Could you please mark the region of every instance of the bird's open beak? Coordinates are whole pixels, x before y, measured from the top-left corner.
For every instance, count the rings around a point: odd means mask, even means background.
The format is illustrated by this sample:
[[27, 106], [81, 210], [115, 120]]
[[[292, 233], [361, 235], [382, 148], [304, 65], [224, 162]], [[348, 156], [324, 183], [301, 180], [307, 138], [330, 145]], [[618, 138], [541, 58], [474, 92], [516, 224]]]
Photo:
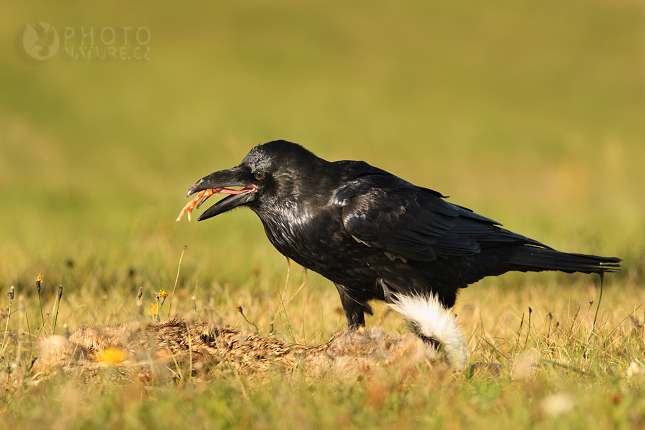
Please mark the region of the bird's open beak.
[[[199, 222], [225, 212], [254, 200], [257, 189], [251, 182], [251, 178], [244, 168], [239, 166], [231, 169], [215, 172], [197, 181], [187, 192], [187, 196], [197, 193], [204, 192], [187, 205], [179, 216], [183, 216], [184, 210], [190, 213], [195, 205], [199, 207], [210, 195], [218, 193], [230, 195], [219, 201], [204, 212], [198, 219]], [[231, 189], [227, 187], [241, 187], [241, 189]]]

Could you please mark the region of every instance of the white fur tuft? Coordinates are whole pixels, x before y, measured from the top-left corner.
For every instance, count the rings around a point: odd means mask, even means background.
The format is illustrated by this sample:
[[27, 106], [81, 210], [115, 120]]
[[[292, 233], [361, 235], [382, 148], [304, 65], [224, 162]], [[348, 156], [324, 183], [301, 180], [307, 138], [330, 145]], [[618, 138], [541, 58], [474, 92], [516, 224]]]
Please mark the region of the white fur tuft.
[[443, 307], [435, 296], [411, 295], [398, 294], [392, 298], [393, 303], [388, 303], [389, 307], [400, 313], [403, 318], [412, 323], [420, 336], [435, 340], [443, 345], [447, 358], [451, 365], [461, 369], [465, 366], [467, 355], [467, 349], [462, 334], [457, 325], [456, 317]]

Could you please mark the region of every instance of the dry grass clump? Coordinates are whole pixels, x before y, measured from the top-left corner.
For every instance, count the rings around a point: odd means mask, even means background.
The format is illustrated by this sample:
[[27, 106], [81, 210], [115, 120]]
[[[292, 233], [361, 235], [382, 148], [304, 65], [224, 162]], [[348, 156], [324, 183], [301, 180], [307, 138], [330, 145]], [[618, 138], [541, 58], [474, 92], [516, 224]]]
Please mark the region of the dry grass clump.
[[411, 334], [401, 335], [389, 335], [378, 328], [339, 332], [324, 344], [312, 346], [286, 342], [273, 338], [205, 322], [187, 322], [179, 318], [172, 318], [159, 323], [145, 323], [133, 322], [111, 327], [92, 327], [79, 330], [67, 339], [59, 335], [45, 337], [39, 344], [39, 357], [33, 366], [34, 371], [46, 373], [58, 367], [69, 370], [82, 368], [86, 371], [92, 371], [108, 366], [121, 366], [132, 371], [147, 372], [151, 369], [165, 368], [174, 373], [184, 370], [191, 374], [230, 366], [239, 372], [255, 373], [275, 369], [290, 372], [301, 366], [311, 375], [318, 375], [331, 370], [343, 375], [352, 375], [378, 365], [388, 365], [406, 360], [431, 363], [439, 357], [436, 351]]

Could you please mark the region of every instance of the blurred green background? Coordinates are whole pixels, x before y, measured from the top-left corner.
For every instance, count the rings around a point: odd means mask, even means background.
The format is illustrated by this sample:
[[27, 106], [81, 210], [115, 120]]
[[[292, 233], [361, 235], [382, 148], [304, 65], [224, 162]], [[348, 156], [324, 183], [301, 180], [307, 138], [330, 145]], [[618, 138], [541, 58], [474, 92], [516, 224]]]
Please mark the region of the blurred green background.
[[[444, 2], [268, 2], [251, 0], [243, 2], [4, 2], [0, 16], [0, 289], [13, 284], [23, 292], [33, 292], [35, 277], [42, 272], [50, 288], [62, 282], [72, 292], [82, 289], [96, 291], [172, 288], [182, 247], [188, 244], [178, 288], [192, 291], [197, 280], [202, 291], [230, 282], [231, 289], [252, 289], [257, 276], [272, 286], [284, 275], [285, 261], [269, 244], [254, 213], [241, 209], [202, 223], [174, 222], [191, 183], [210, 172], [236, 165], [253, 145], [279, 138], [301, 143], [326, 160], [360, 159], [450, 196], [450, 200], [504, 223], [507, 227], [563, 250], [623, 257], [627, 267], [619, 279], [642, 283], [645, 228], [645, 32], [643, 3], [635, 0]], [[64, 49], [86, 47], [104, 50], [99, 31], [107, 26], [116, 29], [115, 44], [130, 53], [139, 45], [132, 34], [140, 27], [149, 28], [148, 59], [71, 59]], [[48, 61], [37, 62], [26, 56], [22, 36], [26, 24], [49, 23], [59, 32], [60, 51]], [[334, 293], [331, 284], [314, 274], [307, 287]], [[78, 36], [94, 27], [94, 41]], [[74, 28], [76, 37], [65, 40], [65, 27]], [[133, 28], [125, 42], [119, 27]]]

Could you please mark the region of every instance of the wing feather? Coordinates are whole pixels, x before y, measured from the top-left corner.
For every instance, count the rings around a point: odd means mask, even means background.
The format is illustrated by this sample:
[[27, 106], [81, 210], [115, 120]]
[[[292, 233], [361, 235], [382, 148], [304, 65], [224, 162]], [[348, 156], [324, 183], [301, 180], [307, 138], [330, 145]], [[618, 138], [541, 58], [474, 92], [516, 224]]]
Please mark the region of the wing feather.
[[369, 246], [383, 249], [389, 256], [393, 255], [405, 260], [432, 261], [440, 257], [464, 256], [476, 254], [481, 251], [481, 247], [499, 243], [516, 243], [548, 248], [541, 243], [501, 228], [499, 223], [477, 214], [466, 208], [446, 202], [441, 194], [428, 189], [417, 187], [393, 175], [387, 174], [376, 174], [363, 176], [339, 189], [333, 199], [342, 207], [343, 222], [346, 229], [356, 240]]

